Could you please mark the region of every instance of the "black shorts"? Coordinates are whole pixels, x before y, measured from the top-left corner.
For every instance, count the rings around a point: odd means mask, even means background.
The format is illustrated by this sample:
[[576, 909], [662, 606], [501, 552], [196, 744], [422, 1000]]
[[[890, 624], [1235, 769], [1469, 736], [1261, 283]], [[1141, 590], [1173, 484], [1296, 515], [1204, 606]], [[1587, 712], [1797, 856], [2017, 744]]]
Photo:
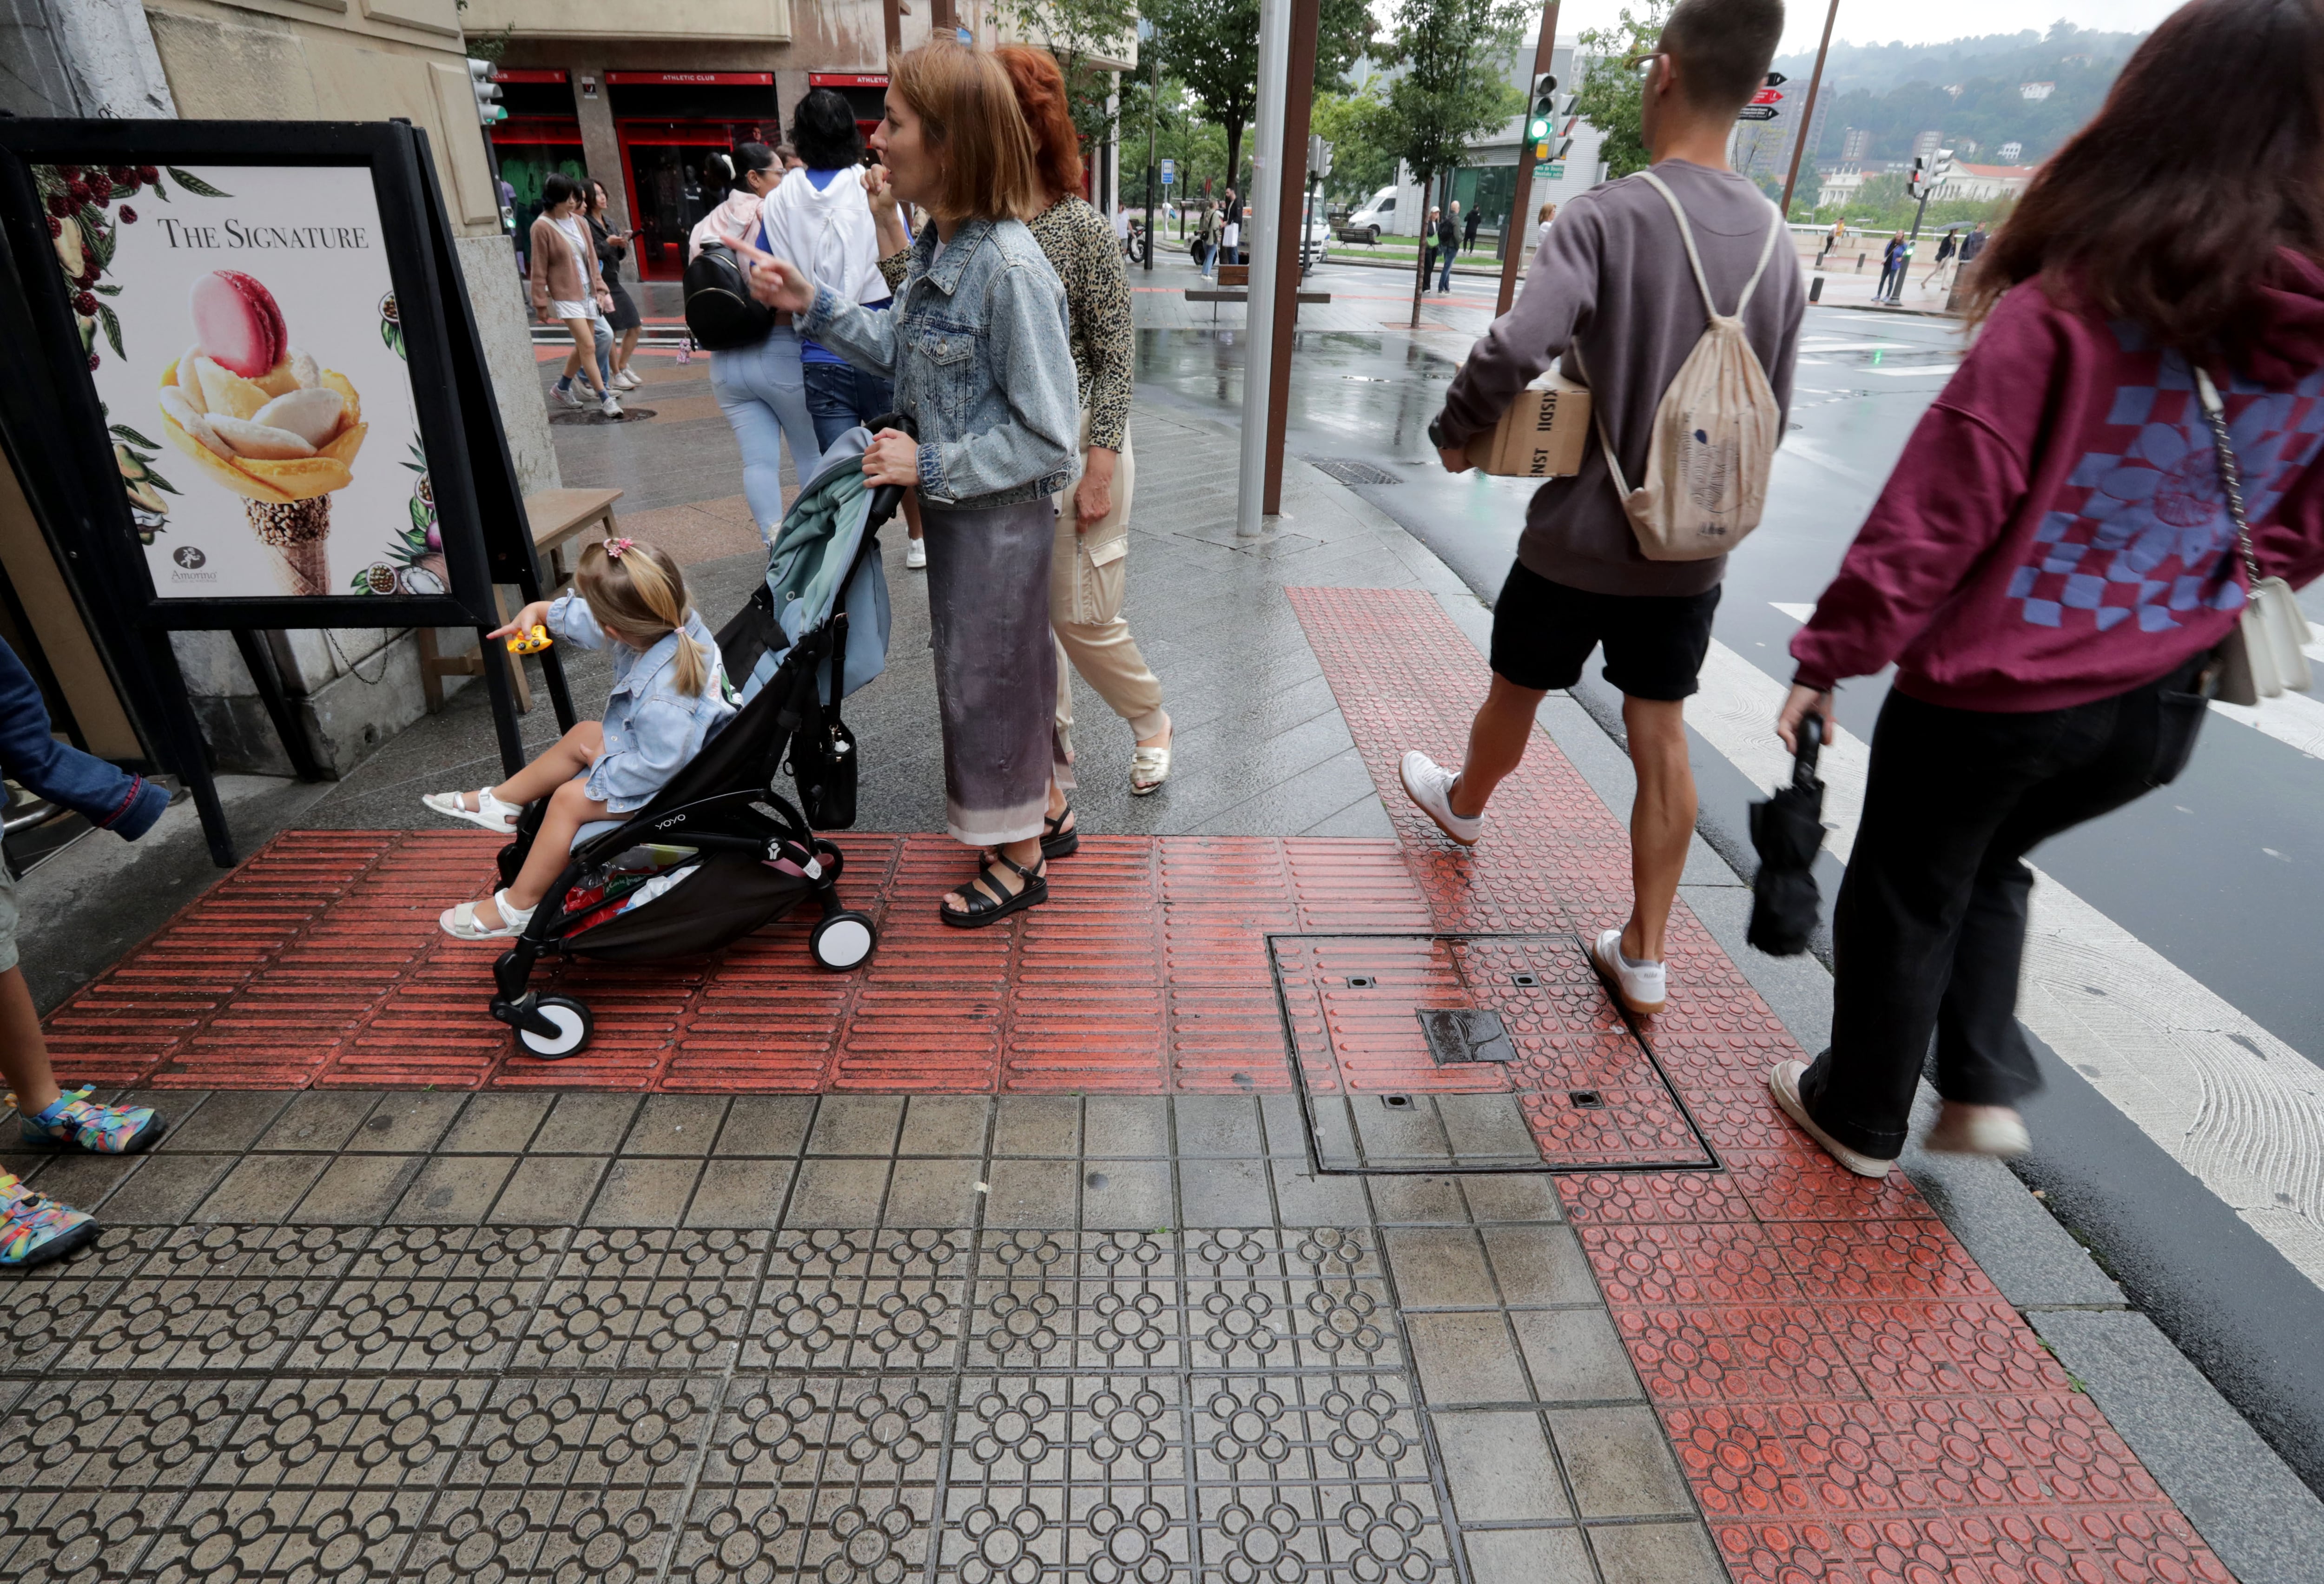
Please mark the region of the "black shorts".
[[1606, 654], [1604, 680], [1629, 697], [1673, 702], [1693, 695], [1711, 640], [1720, 587], [1686, 596], [1614, 595], [1582, 591], [1545, 579], [1520, 564], [1514, 565], [1495, 607], [1489, 663], [1494, 673], [1527, 690], [1563, 691], [1578, 682], [1591, 652], [1602, 642]]

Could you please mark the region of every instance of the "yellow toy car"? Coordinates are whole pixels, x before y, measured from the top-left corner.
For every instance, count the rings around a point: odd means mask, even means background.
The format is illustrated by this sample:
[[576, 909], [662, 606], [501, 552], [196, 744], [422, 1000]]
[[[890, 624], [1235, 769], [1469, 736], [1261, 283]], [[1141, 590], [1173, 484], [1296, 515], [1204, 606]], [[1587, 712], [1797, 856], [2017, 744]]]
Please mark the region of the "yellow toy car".
[[550, 647], [552, 641], [545, 625], [535, 624], [528, 633], [512, 636], [506, 640], [507, 649], [512, 654], [528, 655], [539, 652]]

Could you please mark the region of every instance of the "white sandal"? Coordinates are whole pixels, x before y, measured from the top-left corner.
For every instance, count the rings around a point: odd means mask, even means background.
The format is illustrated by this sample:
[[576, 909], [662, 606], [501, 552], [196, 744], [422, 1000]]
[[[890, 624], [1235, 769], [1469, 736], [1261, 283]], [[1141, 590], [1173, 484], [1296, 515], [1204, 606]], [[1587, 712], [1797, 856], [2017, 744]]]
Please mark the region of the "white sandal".
[[1159, 788], [1168, 778], [1171, 766], [1172, 750], [1170, 745], [1158, 747], [1135, 747], [1130, 775], [1130, 790], [1133, 796], [1149, 795]]
[[522, 934], [535, 909], [517, 909], [508, 902], [506, 890], [494, 892], [492, 900], [503, 921], [498, 928], [489, 928], [479, 925], [476, 914], [477, 904], [473, 901], [461, 903], [439, 915], [439, 926], [448, 935], [462, 941], [480, 941], [512, 938]]
[[433, 812], [477, 824], [498, 834], [515, 834], [521, 812], [521, 806], [503, 802], [489, 789], [482, 789], [475, 794], [479, 806], [475, 809], [466, 808], [461, 801], [467, 794], [459, 792], [433, 794], [423, 796], [423, 805]]

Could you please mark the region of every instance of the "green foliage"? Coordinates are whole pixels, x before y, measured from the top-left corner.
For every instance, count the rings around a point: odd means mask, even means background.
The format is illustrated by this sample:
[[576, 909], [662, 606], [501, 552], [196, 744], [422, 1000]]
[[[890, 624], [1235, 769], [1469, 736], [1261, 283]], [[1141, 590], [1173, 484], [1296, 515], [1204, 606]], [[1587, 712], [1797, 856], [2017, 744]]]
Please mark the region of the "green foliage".
[[[1159, 51], [1162, 74], [1179, 82], [1207, 120], [1222, 130], [1224, 149], [1218, 169], [1242, 192], [1250, 190], [1241, 168], [1243, 134], [1257, 111], [1259, 0], [1155, 0], [1143, 13], [1158, 35], [1148, 46]], [[1321, 0], [1315, 85], [1319, 94], [1341, 88], [1350, 67], [1371, 46], [1374, 24], [1366, 0]]]
[[[467, 57], [496, 63], [503, 59], [512, 39], [515, 24], [512, 23], [498, 32], [469, 36], [466, 39], [465, 51]], [[461, 0], [461, 8], [466, 9], [466, 0]]]
[[1388, 142], [1392, 133], [1380, 79], [1375, 78], [1355, 93], [1317, 92], [1312, 115], [1311, 128], [1333, 146], [1333, 175], [1323, 184], [1326, 197], [1361, 198], [1395, 180], [1397, 156]]
[[1499, 128], [1523, 109], [1523, 95], [1507, 80], [1508, 60], [1534, 10], [1522, 0], [1400, 0], [1393, 39], [1394, 60], [1406, 69], [1390, 83], [1379, 129], [1384, 148], [1407, 166], [1425, 189], [1434, 178], [1465, 163], [1470, 139]]
[[1377, 24], [1367, 0], [1321, 0], [1318, 33], [1317, 63], [1314, 84], [1318, 100], [1327, 92], [1342, 94], [1348, 87], [1347, 71], [1372, 48]]
[[[1168, 197], [1172, 201], [1200, 196], [1203, 180], [1208, 179], [1217, 189], [1228, 180], [1226, 138], [1222, 128], [1204, 119], [1184, 83], [1166, 76], [1157, 97], [1148, 78], [1123, 79], [1122, 124], [1128, 134], [1142, 133], [1152, 121], [1157, 158], [1176, 161], [1177, 182], [1166, 193], [1157, 188], [1157, 198]], [[1143, 191], [1135, 189], [1138, 203], [1143, 202]]]
[[1076, 129], [1093, 143], [1102, 140], [1114, 124], [1109, 104], [1114, 89], [1114, 73], [1093, 63], [1099, 59], [1119, 59], [1124, 40], [1135, 32], [1139, 14], [1137, 0], [1001, 0], [1001, 13], [1024, 38], [1038, 41], [1056, 60], [1065, 81], [1069, 106]]
[[[1813, 207], [1816, 190], [1803, 171], [1800, 190], [1795, 196], [1792, 219], [1828, 225], [1843, 217], [1853, 226], [1883, 233], [1910, 230], [1921, 206], [1909, 193], [1907, 178], [1900, 172], [1868, 178], [1853, 196], [1843, 203], [1821, 207]], [[1946, 200], [1931, 202], [1921, 220], [1923, 236], [1950, 226], [1964, 228], [1978, 221], [1995, 230], [2015, 206], [2014, 198], [1993, 200]]]
[[1645, 169], [1653, 162], [1643, 141], [1641, 122], [1643, 83], [1640, 74], [1623, 66], [1628, 56], [1655, 48], [1668, 14], [1668, 0], [1644, 0], [1640, 10], [1625, 5], [1615, 26], [1585, 30], [1580, 34], [1578, 56], [1588, 59], [1575, 95], [1575, 111], [1602, 135], [1600, 156], [1605, 162], [1609, 180]]

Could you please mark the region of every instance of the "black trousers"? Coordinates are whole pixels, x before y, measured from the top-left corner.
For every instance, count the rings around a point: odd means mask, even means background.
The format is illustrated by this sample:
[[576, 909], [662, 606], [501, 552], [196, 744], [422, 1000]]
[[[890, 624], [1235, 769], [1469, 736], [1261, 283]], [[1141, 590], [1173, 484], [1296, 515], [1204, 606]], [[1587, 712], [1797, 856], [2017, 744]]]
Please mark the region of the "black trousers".
[[1833, 915], [1835, 997], [1832, 1043], [1801, 1080], [1809, 1114], [1840, 1143], [1875, 1158], [1894, 1159], [1905, 1143], [1909, 1112], [1934, 1033], [1939, 1094], [1960, 1103], [2013, 1105], [2040, 1087], [2039, 1073], [2015, 1015], [2033, 879], [2023, 857], [2043, 840], [2121, 806], [2178, 774], [2200, 730], [2205, 702], [2189, 692], [2197, 661], [2168, 677], [2112, 697], [2061, 710], [2022, 714], [1976, 712], [1929, 705], [1892, 690], [1875, 728], [1865, 808]]

